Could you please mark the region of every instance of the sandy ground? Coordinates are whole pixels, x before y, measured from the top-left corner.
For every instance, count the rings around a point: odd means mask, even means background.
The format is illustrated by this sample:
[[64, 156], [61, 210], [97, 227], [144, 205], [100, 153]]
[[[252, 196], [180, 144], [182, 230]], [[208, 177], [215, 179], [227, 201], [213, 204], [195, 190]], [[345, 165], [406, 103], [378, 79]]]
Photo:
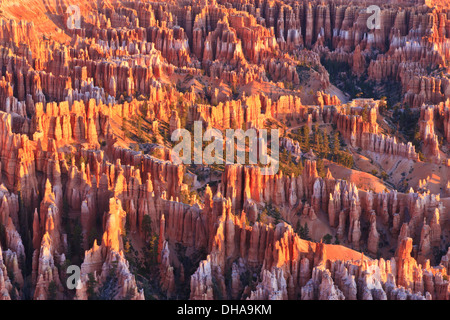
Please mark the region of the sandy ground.
[[[419, 180], [427, 179], [429, 177], [427, 185], [427, 189], [429, 189], [431, 193], [437, 194], [441, 194], [441, 196], [450, 196], [450, 195], [445, 192], [447, 183], [449, 179], [450, 175], [450, 168], [443, 165], [435, 164], [433, 163], [419, 162], [414, 164], [412, 171], [407, 174], [406, 179], [408, 180], [408, 184], [415, 189], [419, 186]], [[446, 207], [450, 210], [450, 206]]]
[[[408, 191], [411, 186], [416, 191], [419, 186], [419, 181], [424, 179], [428, 181], [427, 187], [433, 194], [439, 194], [443, 197], [450, 196], [446, 191], [446, 185], [450, 176], [450, 169], [444, 165], [427, 162], [415, 162], [401, 157], [397, 157], [366, 151], [362, 151], [361, 155], [353, 151], [356, 168], [367, 173], [371, 174], [372, 170], [376, 170], [378, 177], [383, 170], [388, 174], [387, 185], [388, 189], [393, 186], [400, 190], [406, 181]], [[383, 184], [382, 180], [378, 179], [377, 180]]]
[[[370, 260], [370, 257], [364, 256], [359, 252], [343, 246], [341, 245], [325, 244], [326, 258], [331, 261], [340, 260], [361, 260], [362, 256], [365, 260]], [[315, 243], [304, 240], [301, 240], [300, 247], [300, 252], [308, 252], [309, 246], [311, 246], [314, 251], [317, 244]]]
[[333, 95], [337, 96], [340, 100], [343, 105], [349, 101], [349, 97], [346, 95], [339, 89], [335, 86], [331, 84], [325, 91], [325, 93], [329, 94], [333, 96]]
[[387, 187], [382, 180], [370, 174], [361, 171], [353, 170], [337, 164], [333, 162], [325, 160], [324, 164], [326, 168], [328, 166], [333, 177], [337, 179], [344, 179], [355, 184], [359, 189], [368, 190], [372, 190], [376, 192], [382, 192]]

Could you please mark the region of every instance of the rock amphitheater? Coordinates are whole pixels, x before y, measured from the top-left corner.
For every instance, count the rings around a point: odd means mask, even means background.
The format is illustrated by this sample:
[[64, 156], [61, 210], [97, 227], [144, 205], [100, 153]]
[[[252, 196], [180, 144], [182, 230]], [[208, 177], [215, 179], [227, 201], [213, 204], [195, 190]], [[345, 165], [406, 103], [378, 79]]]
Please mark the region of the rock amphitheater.
[[[369, 29], [367, 22], [371, 15], [366, 1], [326, 0], [172, 0], [168, 1], [126, 0], [73, 1], [2, 0], [0, 12], [0, 300], [188, 299], [210, 300], [450, 300], [450, 67], [450, 6], [444, 1], [394, 0], [369, 3], [379, 7], [379, 28]], [[172, 134], [180, 129], [190, 130], [199, 122], [203, 130], [252, 129], [277, 129], [280, 134], [280, 171], [264, 176], [259, 165], [233, 163], [219, 164], [180, 164], [174, 161]], [[80, 270], [74, 282], [69, 267]]]

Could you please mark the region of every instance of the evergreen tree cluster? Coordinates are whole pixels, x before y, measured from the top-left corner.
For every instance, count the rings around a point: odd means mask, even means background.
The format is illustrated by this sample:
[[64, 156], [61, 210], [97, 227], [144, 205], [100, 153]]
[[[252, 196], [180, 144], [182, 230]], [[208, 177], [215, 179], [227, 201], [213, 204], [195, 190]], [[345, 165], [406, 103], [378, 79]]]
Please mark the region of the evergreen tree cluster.
[[[343, 149], [344, 144], [341, 141], [338, 131], [335, 131], [332, 135], [321, 129], [318, 124], [315, 124], [311, 134], [309, 128], [306, 124], [298, 130], [290, 134], [291, 139], [298, 141], [303, 152], [307, 152], [311, 149], [319, 159], [326, 159], [337, 163], [348, 168], [352, 168], [354, 164], [353, 155]], [[319, 171], [319, 175], [323, 176], [324, 171], [322, 175]]]

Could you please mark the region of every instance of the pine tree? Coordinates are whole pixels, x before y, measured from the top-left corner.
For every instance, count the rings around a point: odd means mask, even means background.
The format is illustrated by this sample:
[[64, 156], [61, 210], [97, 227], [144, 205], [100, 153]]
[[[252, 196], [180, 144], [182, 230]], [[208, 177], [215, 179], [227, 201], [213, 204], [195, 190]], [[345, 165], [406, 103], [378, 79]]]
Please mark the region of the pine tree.
[[316, 168], [319, 176], [323, 178], [324, 176], [325, 178], [325, 169], [323, 161], [321, 158], [318, 158], [316, 161]]
[[324, 132], [323, 133], [323, 149], [322, 147], [323, 157], [327, 159], [330, 151], [329, 144], [328, 134]]
[[332, 236], [333, 235], [327, 234], [323, 237], [323, 242], [326, 244], [331, 244]]
[[[310, 241], [311, 239], [309, 235], [309, 228], [306, 222], [305, 223], [303, 227], [300, 225], [298, 232], [301, 239]], [[298, 224], [300, 224], [299, 222]]]
[[304, 166], [303, 165], [303, 161], [300, 159], [298, 166], [298, 169], [299, 175], [303, 173]]
[[121, 129], [125, 137], [126, 135], [127, 137], [128, 131], [127, 120], [123, 115], [122, 118], [122, 122]]
[[307, 223], [305, 221], [304, 230], [304, 239], [307, 240], [311, 240], [310, 236], [309, 235], [309, 228]]
[[137, 136], [140, 141], [143, 142], [144, 138], [143, 140], [142, 127], [142, 118], [138, 115], [136, 115], [136, 122], [135, 120], [137, 131]]
[[148, 103], [146, 100], [143, 104], [142, 109], [143, 116], [146, 117], [148, 112]]
[[[320, 131], [315, 131], [314, 138], [314, 142], [315, 144], [313, 148], [317, 152], [319, 156], [322, 156], [322, 148], [323, 142], [322, 135]], [[317, 128], [316, 130], [318, 130]]]
[[49, 284], [48, 289], [48, 300], [56, 300], [57, 287], [55, 281], [52, 280]]
[[364, 122], [368, 122], [369, 120], [369, 107], [366, 103], [366, 105], [364, 105], [362, 112], [362, 118]]
[[309, 135], [310, 131], [308, 126], [303, 126], [301, 131], [302, 135], [302, 140], [303, 146], [305, 150], [305, 152], [309, 151], [310, 146], [309, 139]]
[[151, 233], [151, 219], [149, 215], [144, 215], [142, 223], [142, 231], [144, 235], [144, 239], [147, 239], [148, 237]]
[[129, 253], [131, 250], [130, 240], [129, 242], [128, 238], [125, 242], [124, 247], [124, 251], [125, 253]]
[[340, 143], [339, 140], [339, 132], [337, 131], [335, 131], [333, 139], [333, 149], [332, 153], [333, 157], [333, 161], [336, 161], [337, 155], [338, 157]]
[[316, 124], [314, 124], [313, 129], [314, 134], [318, 134], [319, 132], [319, 126], [316, 122]]
[[97, 285], [97, 281], [96, 281], [94, 276], [93, 273], [89, 273], [88, 275], [87, 290], [88, 299], [91, 300], [96, 300], [97, 297], [95, 291]]

